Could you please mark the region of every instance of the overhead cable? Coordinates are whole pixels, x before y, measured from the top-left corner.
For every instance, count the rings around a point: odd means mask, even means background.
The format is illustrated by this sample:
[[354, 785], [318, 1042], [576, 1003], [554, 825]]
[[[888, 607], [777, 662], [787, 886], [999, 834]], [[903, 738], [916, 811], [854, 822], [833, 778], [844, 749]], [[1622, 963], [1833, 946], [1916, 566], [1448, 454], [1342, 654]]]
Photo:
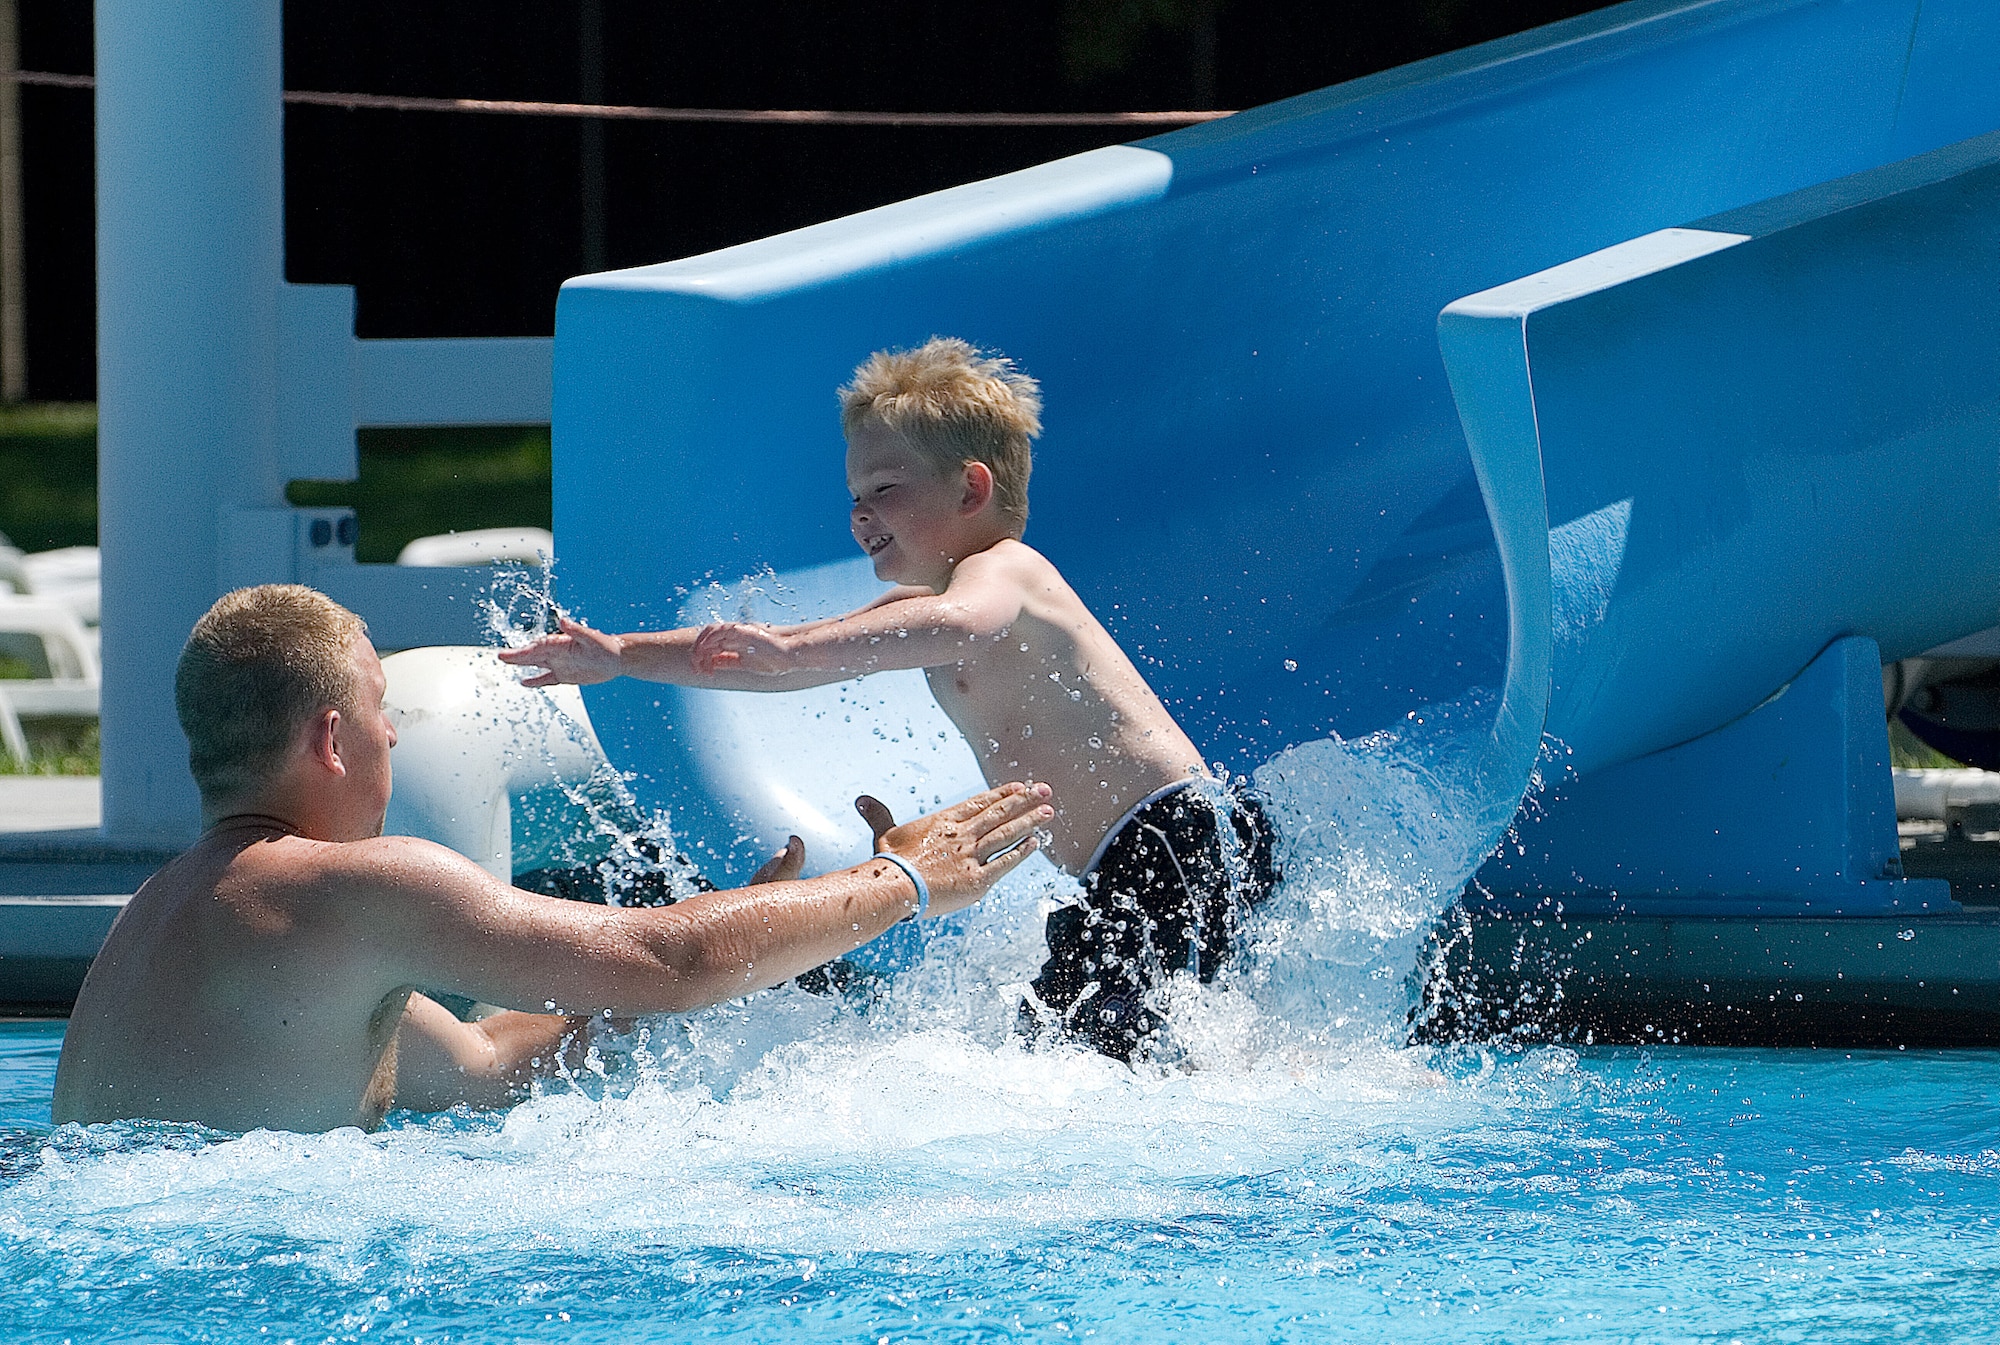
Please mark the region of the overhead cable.
[[[448, 112], [678, 123], [912, 127], [1177, 126], [1206, 122], [1233, 115], [1226, 110], [1183, 110], [1095, 112], [918, 112], [758, 109], [673, 108], [627, 105], [420, 97], [355, 93], [287, 90], [282, 95], [285, 104], [399, 112]], [[96, 84], [93, 76], [23, 71], [0, 75], [24, 85], [90, 89]]]

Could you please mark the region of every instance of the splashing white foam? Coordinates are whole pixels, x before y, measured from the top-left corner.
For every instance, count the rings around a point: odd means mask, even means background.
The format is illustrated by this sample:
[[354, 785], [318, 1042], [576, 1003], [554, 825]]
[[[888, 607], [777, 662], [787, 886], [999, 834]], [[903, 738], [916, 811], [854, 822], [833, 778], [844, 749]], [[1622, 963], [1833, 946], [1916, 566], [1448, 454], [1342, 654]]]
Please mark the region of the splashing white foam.
[[[1246, 923], [1236, 959], [1207, 987], [1186, 978], [1168, 987], [1168, 1039], [1161, 1061], [1128, 1068], [1076, 1046], [1030, 1046], [1016, 1034], [1016, 1007], [1046, 954], [1041, 923], [1076, 887], [1039, 857], [1021, 868], [972, 912], [930, 923], [912, 965], [829, 997], [788, 986], [604, 1039], [590, 1069], [546, 1085], [503, 1118], [403, 1118], [381, 1135], [252, 1135], [199, 1146], [66, 1139], [60, 1147], [101, 1149], [84, 1160], [51, 1155], [9, 1202], [72, 1212], [78, 1225], [65, 1235], [38, 1217], [39, 1237], [76, 1236], [137, 1217], [163, 1224], [225, 1223], [320, 1244], [335, 1264], [387, 1226], [410, 1227], [425, 1246], [469, 1250], [510, 1229], [538, 1242], [583, 1248], [620, 1236], [805, 1252], [991, 1245], [1052, 1224], [1179, 1218], [1228, 1204], [1206, 1184], [1334, 1159], [1363, 1186], [1381, 1174], [1371, 1135], [1461, 1126], [1486, 1105], [1478, 1088], [1441, 1088], [1431, 1053], [1403, 1046], [1418, 945], [1480, 858], [1479, 801], [1458, 796], [1466, 745], [1486, 730], [1491, 708], [1475, 700], [1419, 712], [1390, 732], [1301, 745], [1256, 773], [1281, 835], [1284, 883]], [[618, 875], [663, 862], [636, 843], [644, 837], [675, 853], [667, 820], [643, 815], [615, 771], [562, 792], [592, 851]], [[521, 572], [492, 604], [495, 639], [516, 646], [548, 624], [548, 572]], [[1554, 1051], [1535, 1068], [1561, 1075], [1567, 1055]]]

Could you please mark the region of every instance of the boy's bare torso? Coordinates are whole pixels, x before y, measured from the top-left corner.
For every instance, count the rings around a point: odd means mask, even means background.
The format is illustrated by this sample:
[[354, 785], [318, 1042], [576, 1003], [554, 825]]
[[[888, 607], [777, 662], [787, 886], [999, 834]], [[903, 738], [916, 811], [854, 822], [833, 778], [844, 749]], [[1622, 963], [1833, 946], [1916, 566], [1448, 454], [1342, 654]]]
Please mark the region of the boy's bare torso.
[[961, 563], [945, 596], [972, 587], [1006, 587], [1009, 605], [1018, 595], [1019, 613], [995, 638], [979, 640], [963, 661], [925, 668], [933, 694], [974, 748], [987, 781], [1028, 778], [1053, 786], [1056, 810], [1049, 856], [1067, 871], [1080, 874], [1105, 835], [1137, 804], [1159, 789], [1208, 773], [1198, 751], [1122, 650], [1048, 560], [1022, 542], [1009, 540]]

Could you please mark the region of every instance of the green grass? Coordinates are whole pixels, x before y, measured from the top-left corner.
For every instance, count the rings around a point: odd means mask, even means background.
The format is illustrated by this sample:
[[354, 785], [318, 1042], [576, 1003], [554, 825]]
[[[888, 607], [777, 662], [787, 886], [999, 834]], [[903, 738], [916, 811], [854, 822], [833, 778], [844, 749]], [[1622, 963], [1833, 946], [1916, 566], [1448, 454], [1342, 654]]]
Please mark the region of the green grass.
[[23, 727], [30, 751], [29, 761], [22, 763], [0, 748], [0, 776], [94, 776], [100, 774], [100, 744], [98, 723], [95, 719], [37, 718], [24, 722]]
[[[358, 433], [359, 479], [353, 482], [293, 482], [287, 498], [296, 505], [355, 507], [359, 526], [357, 557], [366, 562], [392, 562], [407, 541], [429, 534], [496, 526], [551, 526], [550, 435], [546, 426], [369, 430]], [[25, 552], [96, 543], [96, 406], [46, 403], [0, 408], [0, 531]]]
[[[359, 526], [357, 557], [366, 562], [392, 562], [407, 541], [429, 534], [494, 526], [551, 526], [550, 436], [547, 427], [371, 429], [358, 433], [359, 479], [353, 482], [293, 482], [286, 497], [295, 505], [355, 507]], [[97, 543], [97, 418], [94, 404], [0, 405], [0, 532], [24, 552]], [[26, 764], [0, 753], [0, 774], [89, 775], [99, 772], [98, 730], [94, 721], [34, 720], [24, 725], [32, 753]], [[33, 675], [25, 661], [0, 652], [0, 677]]]
[[42, 403], [0, 407], [0, 529], [17, 548], [32, 552], [74, 545], [97, 544], [96, 457], [96, 407], [92, 404]]
[[547, 426], [365, 430], [359, 436], [360, 479], [354, 483], [293, 482], [286, 493], [291, 503], [303, 506], [352, 506], [357, 510], [357, 560], [390, 563], [409, 540], [430, 534], [500, 526], [551, 527], [551, 439]]
[[1962, 764], [1931, 747], [1920, 739], [1899, 719], [1892, 719], [1889, 724], [1889, 741], [1892, 768], [1906, 769], [1962, 768]]

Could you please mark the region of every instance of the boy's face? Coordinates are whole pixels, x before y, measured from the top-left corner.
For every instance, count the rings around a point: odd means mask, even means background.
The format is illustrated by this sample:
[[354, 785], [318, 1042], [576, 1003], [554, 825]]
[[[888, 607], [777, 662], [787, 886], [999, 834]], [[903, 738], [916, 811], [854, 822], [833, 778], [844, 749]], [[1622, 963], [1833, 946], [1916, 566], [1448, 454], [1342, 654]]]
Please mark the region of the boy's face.
[[959, 559], [970, 550], [964, 537], [966, 489], [961, 472], [939, 471], [932, 461], [909, 444], [901, 434], [873, 420], [865, 420], [850, 433], [846, 458], [848, 488], [854, 502], [849, 521], [854, 539], [873, 560], [876, 577], [889, 582], [942, 589]]

